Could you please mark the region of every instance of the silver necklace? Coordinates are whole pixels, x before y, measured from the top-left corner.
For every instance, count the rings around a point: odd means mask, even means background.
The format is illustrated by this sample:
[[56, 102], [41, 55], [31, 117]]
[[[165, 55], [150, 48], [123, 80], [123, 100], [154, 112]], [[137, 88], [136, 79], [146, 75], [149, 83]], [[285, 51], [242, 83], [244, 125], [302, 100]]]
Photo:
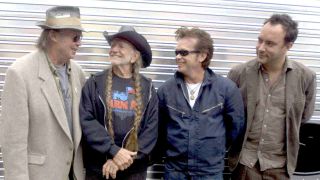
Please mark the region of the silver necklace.
[[194, 88], [191, 88], [189, 84], [186, 83], [188, 91], [189, 91], [189, 96], [190, 100], [195, 100], [196, 96], [195, 98], [195, 93], [197, 89], [201, 86], [202, 83], [198, 83]]

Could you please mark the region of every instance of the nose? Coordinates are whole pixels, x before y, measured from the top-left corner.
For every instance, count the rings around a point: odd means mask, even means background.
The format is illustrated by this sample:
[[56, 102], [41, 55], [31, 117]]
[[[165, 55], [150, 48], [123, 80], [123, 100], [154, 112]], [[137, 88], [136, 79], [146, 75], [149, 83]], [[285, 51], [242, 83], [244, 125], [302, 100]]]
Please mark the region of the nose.
[[119, 48], [118, 49], [118, 45], [112, 45], [110, 48], [110, 52], [118, 52]]
[[264, 51], [265, 50], [265, 46], [264, 43], [257, 43], [257, 45], [256, 49], [259, 51]]
[[176, 55], [176, 59], [177, 59], [180, 58], [178, 59], [182, 58], [181, 54], [180, 53]]
[[82, 41], [80, 40], [79, 39], [76, 43], [76, 44], [78, 47], [82, 45]]

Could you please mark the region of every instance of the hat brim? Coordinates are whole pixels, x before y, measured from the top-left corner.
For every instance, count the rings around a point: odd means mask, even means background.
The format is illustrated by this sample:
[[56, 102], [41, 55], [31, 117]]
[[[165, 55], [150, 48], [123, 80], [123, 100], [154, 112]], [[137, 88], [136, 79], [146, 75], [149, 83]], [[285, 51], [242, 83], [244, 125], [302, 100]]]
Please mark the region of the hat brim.
[[64, 25], [60, 26], [50, 26], [46, 25], [44, 21], [40, 21], [35, 24], [43, 29], [67, 29], [78, 30], [84, 32], [88, 32], [86, 31], [80, 26], [62, 26]]
[[144, 68], [150, 66], [152, 59], [152, 53], [151, 48], [149, 44], [145, 38], [141, 35], [134, 31], [123, 31], [125, 32], [120, 32], [109, 36], [107, 32], [103, 33], [103, 34], [105, 38], [111, 46], [111, 42], [116, 38], [124, 39], [125, 40], [131, 43], [141, 54], [142, 60], [143, 60], [142, 67]]

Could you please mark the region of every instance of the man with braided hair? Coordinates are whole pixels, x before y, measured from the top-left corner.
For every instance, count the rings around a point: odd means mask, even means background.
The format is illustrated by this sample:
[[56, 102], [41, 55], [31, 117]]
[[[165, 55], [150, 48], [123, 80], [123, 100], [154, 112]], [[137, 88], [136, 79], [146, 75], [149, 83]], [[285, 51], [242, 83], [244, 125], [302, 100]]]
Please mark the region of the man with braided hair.
[[133, 27], [127, 26], [123, 26], [118, 32], [110, 37], [106, 31], [104, 35], [111, 47], [109, 53], [109, 59], [111, 63], [111, 68], [92, 76], [87, 82], [83, 88], [80, 106], [80, 118], [85, 144], [84, 162], [87, 174], [86, 179], [105, 179], [110, 177], [114, 179], [134, 179], [141, 180], [146, 179], [149, 154], [155, 145], [157, 137], [158, 119], [158, 111], [157, 113], [158, 101], [157, 96], [151, 80], [139, 74], [140, 67], [146, 67], [150, 65], [152, 58], [152, 54], [151, 49], [146, 39], [135, 31]]

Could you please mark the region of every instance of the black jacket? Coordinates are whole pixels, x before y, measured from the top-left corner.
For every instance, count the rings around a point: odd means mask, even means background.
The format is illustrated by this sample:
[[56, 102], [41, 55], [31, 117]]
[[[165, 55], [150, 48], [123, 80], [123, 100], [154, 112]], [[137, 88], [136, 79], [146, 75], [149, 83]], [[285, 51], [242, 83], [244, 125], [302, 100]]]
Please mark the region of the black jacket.
[[[107, 111], [105, 99], [106, 78], [109, 70], [105, 70], [90, 77], [84, 86], [82, 92], [80, 106], [80, 121], [82, 128], [84, 143], [84, 163], [87, 170], [101, 173], [102, 166], [106, 161], [106, 159], [112, 159], [120, 149], [121, 147], [117, 146], [111, 139], [105, 127], [105, 116], [107, 116]], [[154, 147], [158, 136], [158, 99], [154, 88], [150, 79], [149, 79], [141, 75], [142, 98], [144, 107], [143, 110], [143, 114], [138, 133], [138, 141], [139, 147], [138, 154], [132, 165], [125, 171], [128, 172], [137, 172], [146, 170], [148, 163], [150, 153]]]

